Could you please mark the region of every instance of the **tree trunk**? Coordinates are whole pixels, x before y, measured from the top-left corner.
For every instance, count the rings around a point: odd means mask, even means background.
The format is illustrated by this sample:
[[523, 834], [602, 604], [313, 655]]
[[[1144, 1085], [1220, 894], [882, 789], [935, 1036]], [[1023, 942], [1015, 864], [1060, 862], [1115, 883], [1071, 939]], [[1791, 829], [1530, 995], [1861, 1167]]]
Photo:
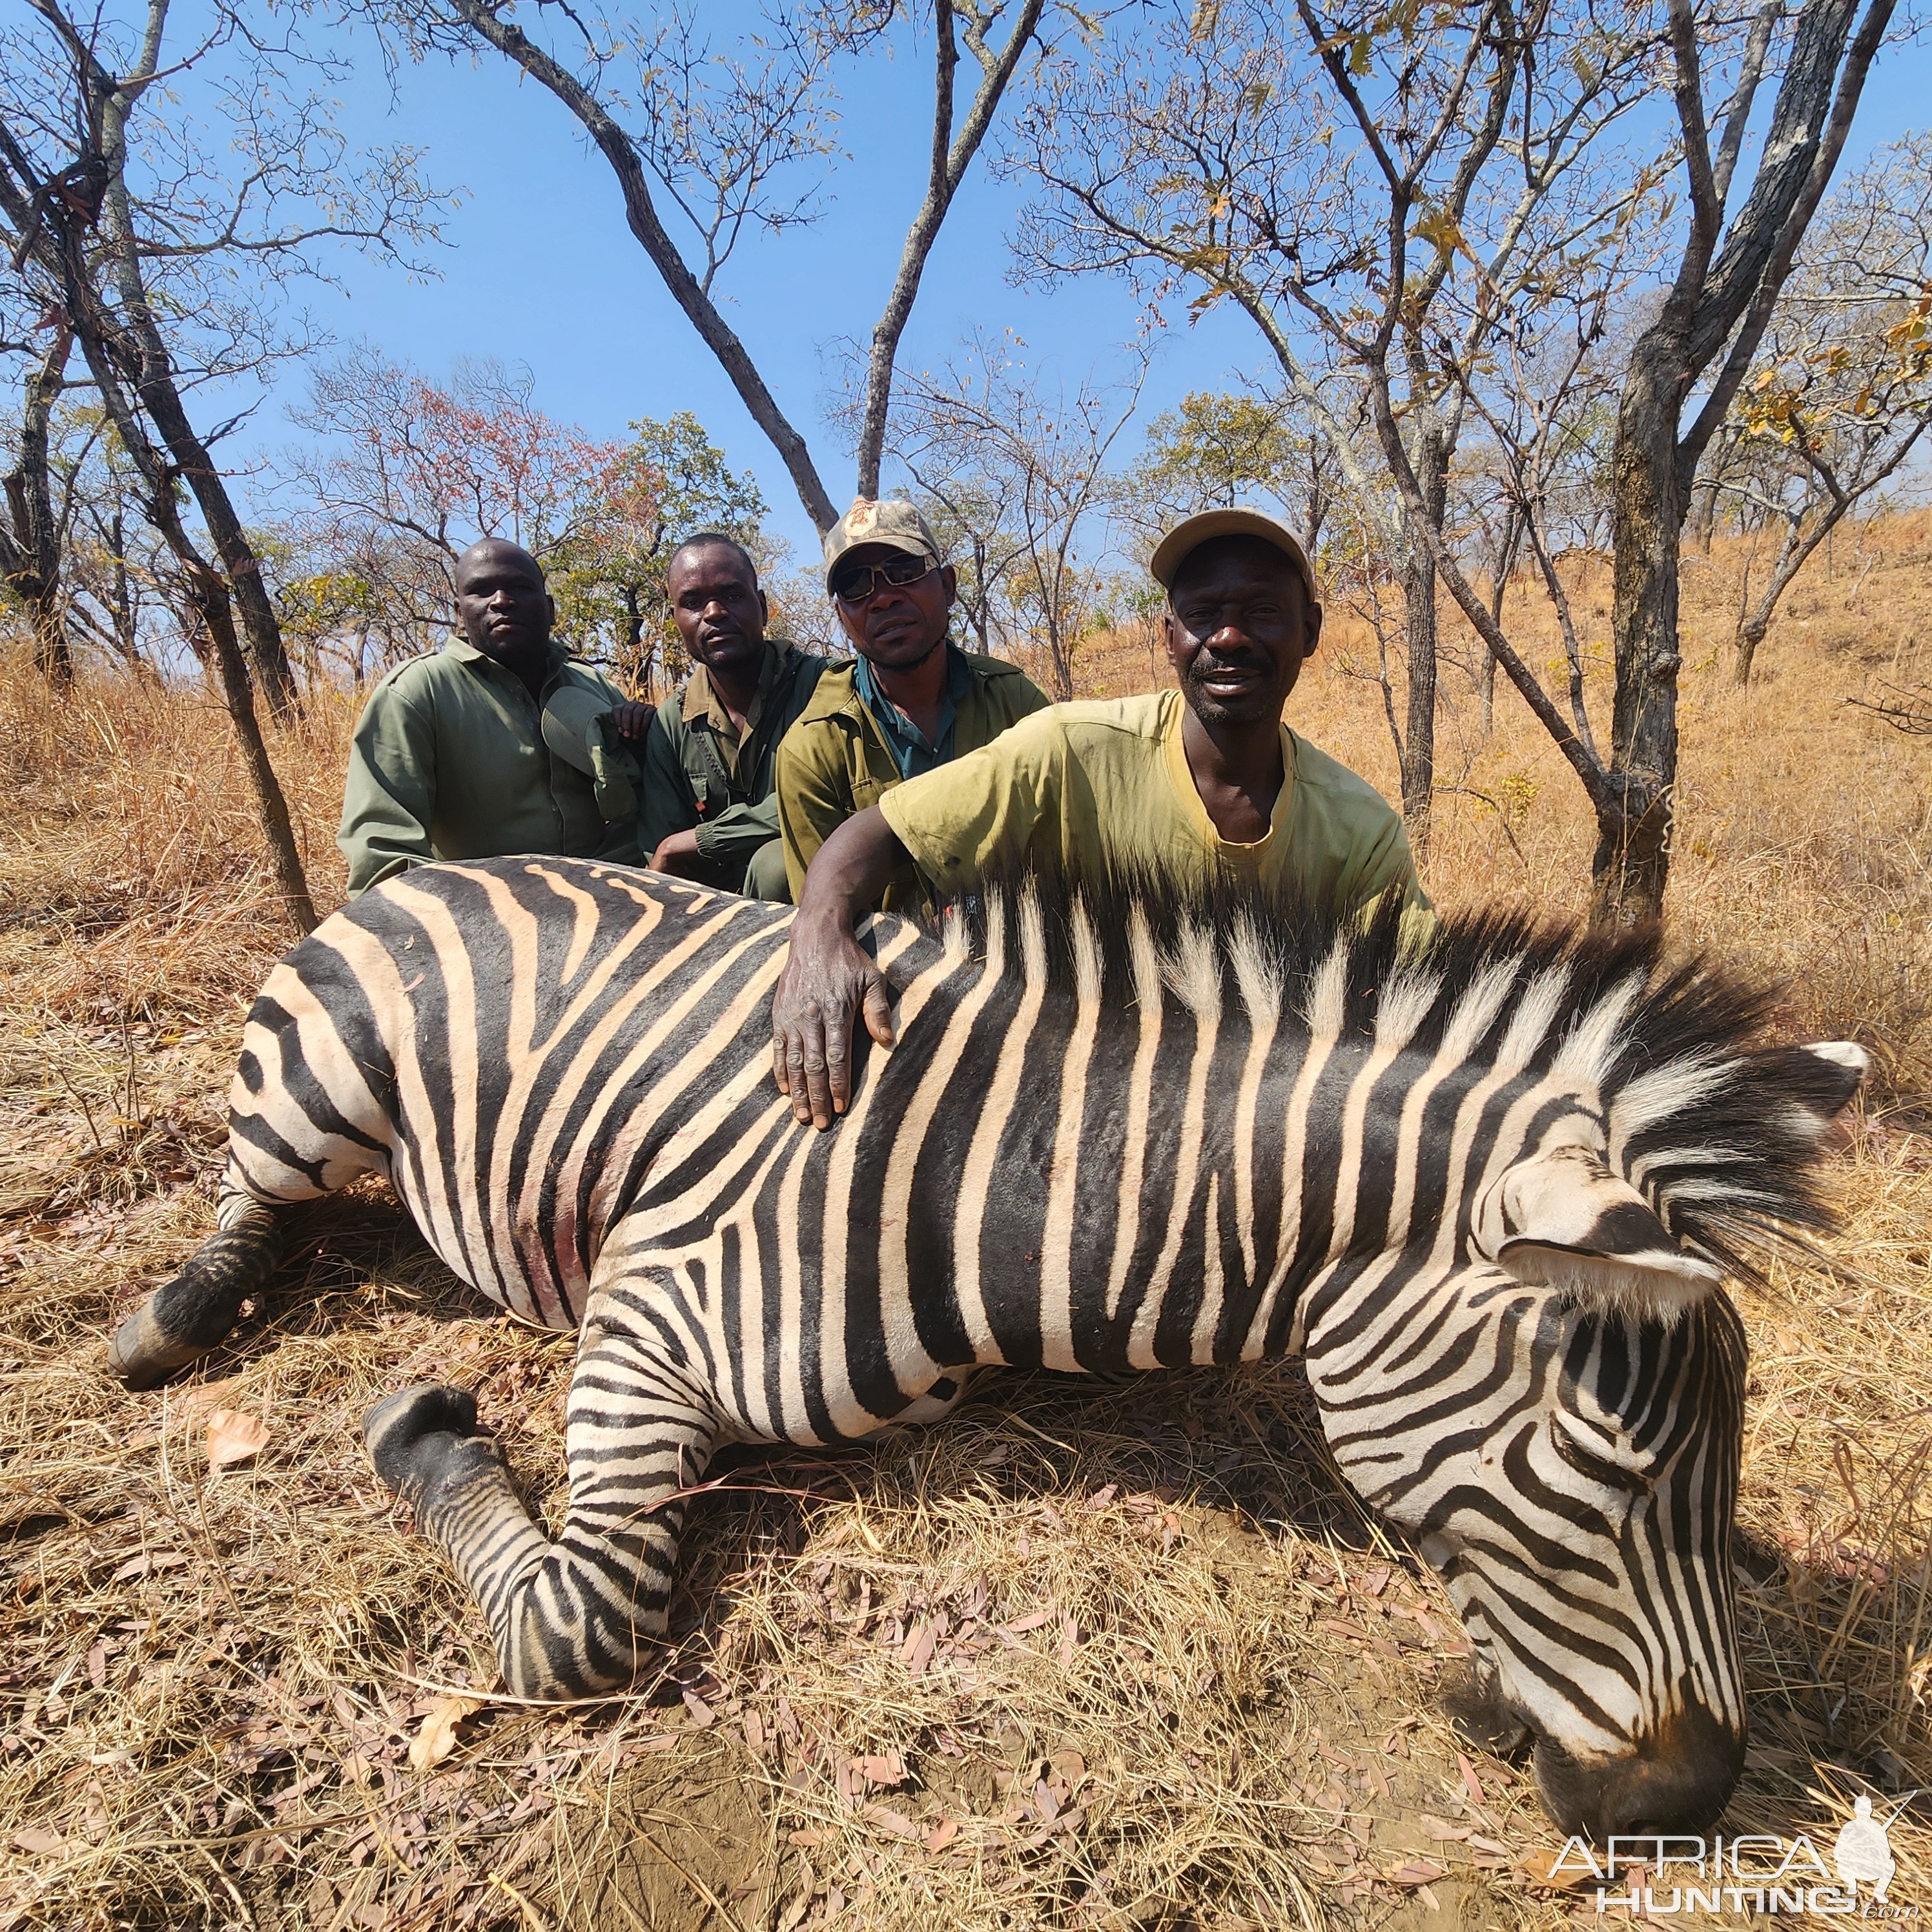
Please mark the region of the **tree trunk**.
[[1045, 625], [1047, 678], [1050, 695], [1055, 703], [1070, 702], [1073, 696], [1071, 650], [1065, 641], [1062, 620], [1049, 612]]
[[1754, 614], [1739, 623], [1734, 640], [1733, 682], [1738, 688], [1747, 687], [1750, 682], [1756, 652], [1762, 642], [1768, 626]]
[[1923, 422], [1898, 445], [1888, 460], [1846, 488], [1826, 472], [1825, 478], [1833, 494], [1831, 503], [1808, 533], [1803, 530], [1801, 520], [1791, 523], [1770, 582], [1755, 607], [1741, 616], [1736, 634], [1734, 680], [1739, 688], [1749, 684], [1756, 649], [1761, 645], [1782, 598], [1821, 545], [1825, 548], [1828, 573], [1834, 531], [1860, 499], [1866, 496], [1898, 469], [1920, 439]]
[[299, 706], [294, 676], [260, 564], [210, 453], [190, 424], [174, 382], [172, 368], [157, 329], [137, 316], [142, 368], [136, 388], [145, 409], [161, 434], [178, 471], [192, 490], [232, 593], [232, 608], [239, 613], [248, 646], [248, 658], [273, 716], [280, 720], [298, 714]]
[[16, 464], [3, 480], [10, 530], [0, 532], [0, 565], [9, 588], [26, 608], [33, 631], [35, 668], [57, 685], [71, 684], [74, 668], [60, 596], [61, 530], [53, 509], [50, 465], [50, 434], [52, 407], [64, 386], [64, 371], [74, 340], [71, 328], [62, 323], [46, 355], [31, 369], [26, 378]]
[[1437, 677], [1436, 577], [1432, 558], [1419, 538], [1409, 543], [1402, 572], [1408, 700], [1400, 775], [1402, 808], [1412, 846], [1418, 857], [1426, 850], [1430, 840], [1434, 772], [1434, 720]]
[[[1490, 605], [1491, 619], [1498, 629], [1501, 628], [1508, 584], [1527, 521], [1518, 506], [1513, 502], [1505, 516], [1504, 532], [1497, 549]], [[1479, 676], [1481, 740], [1486, 743], [1493, 732], [1495, 697], [1498, 661], [1495, 651], [1484, 640], [1483, 665]]]
[[285, 905], [298, 932], [307, 935], [319, 924], [298, 850], [286, 802], [271, 762], [256, 716], [249, 671], [238, 642], [230, 598], [222, 578], [203, 560], [191, 556], [182, 558], [187, 596], [235, 730], [246, 772], [268, 845], [272, 868]]
[[269, 850], [271, 866], [290, 919], [301, 934], [311, 932], [319, 922], [296, 842], [288, 808], [262, 736], [249, 672], [236, 634], [231, 601], [221, 574], [201, 555], [183, 524], [168, 464], [148, 434], [117, 368], [115, 330], [87, 272], [88, 262], [74, 233], [67, 231], [56, 260], [68, 311], [105, 412], [142, 482], [145, 514], [180, 567], [190, 639], [200, 655], [210, 656], [230, 714]]
[[988, 580], [986, 543], [976, 532], [968, 532], [972, 550], [973, 594], [967, 608], [968, 621], [971, 626], [980, 656], [992, 654], [990, 609], [992, 592]]
[[1719, 495], [1718, 484], [1714, 479], [1700, 482], [1694, 493], [1690, 525], [1700, 550], [1706, 556], [1709, 554], [1715, 528]]
[[1679, 494], [1677, 426], [1684, 390], [1682, 334], [1667, 316], [1648, 330], [1633, 353], [1620, 405], [1612, 457], [1614, 586], [1613, 629], [1617, 672], [1608, 788], [1598, 806], [1598, 841], [1593, 862], [1594, 917], [1627, 926], [1660, 916], [1668, 879], [1678, 749], [1679, 550], [1685, 506]]
[[118, 508], [111, 517], [109, 534], [113, 562], [112, 620], [116, 645], [130, 669], [140, 675], [152, 676], [154, 671], [140, 652], [134, 586], [128, 567], [124, 518]]
[[[294, 676], [256, 556], [206, 444], [194, 430], [182, 399], [173, 364], [147, 286], [143, 254], [126, 179], [128, 122], [136, 101], [154, 80], [169, 0], [149, 0], [141, 66], [134, 74], [115, 81], [86, 44], [69, 34], [78, 75], [100, 110], [94, 132], [103, 188], [99, 206], [86, 225], [98, 228], [106, 244], [105, 261], [92, 266], [80, 258], [80, 231], [71, 221], [62, 224], [64, 247], [90, 292], [88, 330], [133, 388], [171, 458], [176, 474], [192, 491], [229, 584], [234, 609], [238, 608], [256, 678], [277, 717], [292, 716], [299, 710]], [[122, 298], [124, 316], [114, 317], [99, 297], [98, 274], [110, 274]], [[160, 480], [143, 472], [151, 495]]]
[[[1436, 571], [1432, 554], [1420, 532], [1407, 532], [1402, 572], [1408, 699], [1400, 773], [1402, 812], [1412, 846], [1418, 859], [1428, 848], [1432, 829], [1438, 633]], [[1424, 501], [1424, 512], [1438, 530], [1446, 504], [1448, 462], [1447, 440], [1433, 424], [1422, 432], [1414, 468]]]

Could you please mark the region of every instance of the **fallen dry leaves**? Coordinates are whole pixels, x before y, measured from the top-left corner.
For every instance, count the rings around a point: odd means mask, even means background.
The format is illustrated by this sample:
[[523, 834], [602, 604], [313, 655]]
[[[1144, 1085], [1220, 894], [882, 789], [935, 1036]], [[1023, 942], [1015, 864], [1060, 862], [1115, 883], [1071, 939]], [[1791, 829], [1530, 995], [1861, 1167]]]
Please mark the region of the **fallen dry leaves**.
[[208, 1414], [206, 1432], [206, 1458], [212, 1472], [250, 1460], [266, 1447], [270, 1436], [267, 1424], [261, 1417], [247, 1412], [219, 1408]]
[[459, 1725], [482, 1708], [482, 1700], [474, 1696], [452, 1694], [441, 1698], [424, 1717], [409, 1748], [408, 1762], [418, 1772], [427, 1772], [442, 1762], [455, 1748]]

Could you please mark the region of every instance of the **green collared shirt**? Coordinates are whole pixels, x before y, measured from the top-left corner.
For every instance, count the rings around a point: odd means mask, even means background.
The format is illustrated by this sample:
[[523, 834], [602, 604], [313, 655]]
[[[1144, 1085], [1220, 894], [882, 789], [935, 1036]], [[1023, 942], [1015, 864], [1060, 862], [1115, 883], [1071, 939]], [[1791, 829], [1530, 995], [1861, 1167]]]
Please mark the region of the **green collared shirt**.
[[[787, 874], [795, 903], [812, 858], [837, 826], [874, 803], [903, 781], [901, 769], [878, 720], [856, 688], [852, 662], [836, 664], [821, 676], [813, 698], [779, 747], [776, 764], [777, 799]], [[1016, 722], [1046, 706], [1048, 699], [1018, 667], [990, 656], [959, 652], [967, 674], [966, 687], [957, 698], [952, 734], [953, 753], [961, 758], [990, 742]], [[930, 896], [909, 862], [889, 887], [880, 904], [887, 910], [917, 910]]]
[[[348, 862], [351, 897], [410, 866], [437, 861], [542, 852], [638, 863], [636, 814], [608, 823], [598, 806], [592, 778], [550, 752], [542, 734], [541, 709], [519, 676], [460, 638], [436, 652], [410, 659], [386, 676], [371, 694], [352, 739], [338, 843]], [[541, 692], [544, 700], [566, 685], [588, 691], [615, 705], [625, 694], [602, 674], [553, 644]]]
[[695, 827], [703, 882], [737, 891], [754, 854], [779, 833], [774, 771], [776, 746], [810, 700], [827, 662], [780, 639], [767, 639], [764, 663], [742, 735], [701, 665], [672, 700], [658, 709], [644, 748], [645, 784], [638, 842], [646, 863], [665, 837]]

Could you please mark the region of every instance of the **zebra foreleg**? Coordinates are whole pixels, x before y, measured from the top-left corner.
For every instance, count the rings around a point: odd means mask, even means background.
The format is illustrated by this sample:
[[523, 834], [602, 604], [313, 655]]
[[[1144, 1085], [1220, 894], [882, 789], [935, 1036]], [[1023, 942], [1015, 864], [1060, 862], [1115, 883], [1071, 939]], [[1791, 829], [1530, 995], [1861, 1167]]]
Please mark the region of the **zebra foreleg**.
[[441, 1385], [422, 1385], [377, 1404], [364, 1418], [363, 1434], [379, 1476], [416, 1508], [420, 1527], [443, 1547], [486, 1615], [507, 1688], [519, 1696], [562, 1699], [593, 1695], [629, 1684], [652, 1642], [662, 1637], [684, 1513], [683, 1492], [704, 1474], [717, 1437], [716, 1420], [670, 1364], [639, 1340], [608, 1334], [586, 1338], [568, 1401], [566, 1438], [571, 1497], [562, 1533], [553, 1544], [516, 1497], [496, 1444], [477, 1432], [475, 1402], [465, 1391]]
[[266, 1286], [281, 1257], [287, 1208], [262, 1203], [240, 1192], [230, 1192], [222, 1203], [220, 1231], [202, 1245], [178, 1274], [160, 1286], [117, 1329], [108, 1346], [108, 1370], [130, 1390], [147, 1390], [214, 1348], [232, 1328], [242, 1301]]

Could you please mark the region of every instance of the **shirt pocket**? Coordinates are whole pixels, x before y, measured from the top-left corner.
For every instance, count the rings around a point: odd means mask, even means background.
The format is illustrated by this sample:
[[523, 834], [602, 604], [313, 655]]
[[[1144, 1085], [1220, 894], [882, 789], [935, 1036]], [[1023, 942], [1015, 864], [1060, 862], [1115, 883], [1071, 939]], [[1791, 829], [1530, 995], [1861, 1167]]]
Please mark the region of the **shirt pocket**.
[[876, 768], [879, 762], [891, 765], [890, 754], [869, 744], [862, 736], [852, 744], [848, 756], [848, 772], [855, 813], [866, 809], [901, 782], [896, 768], [884, 774]]

